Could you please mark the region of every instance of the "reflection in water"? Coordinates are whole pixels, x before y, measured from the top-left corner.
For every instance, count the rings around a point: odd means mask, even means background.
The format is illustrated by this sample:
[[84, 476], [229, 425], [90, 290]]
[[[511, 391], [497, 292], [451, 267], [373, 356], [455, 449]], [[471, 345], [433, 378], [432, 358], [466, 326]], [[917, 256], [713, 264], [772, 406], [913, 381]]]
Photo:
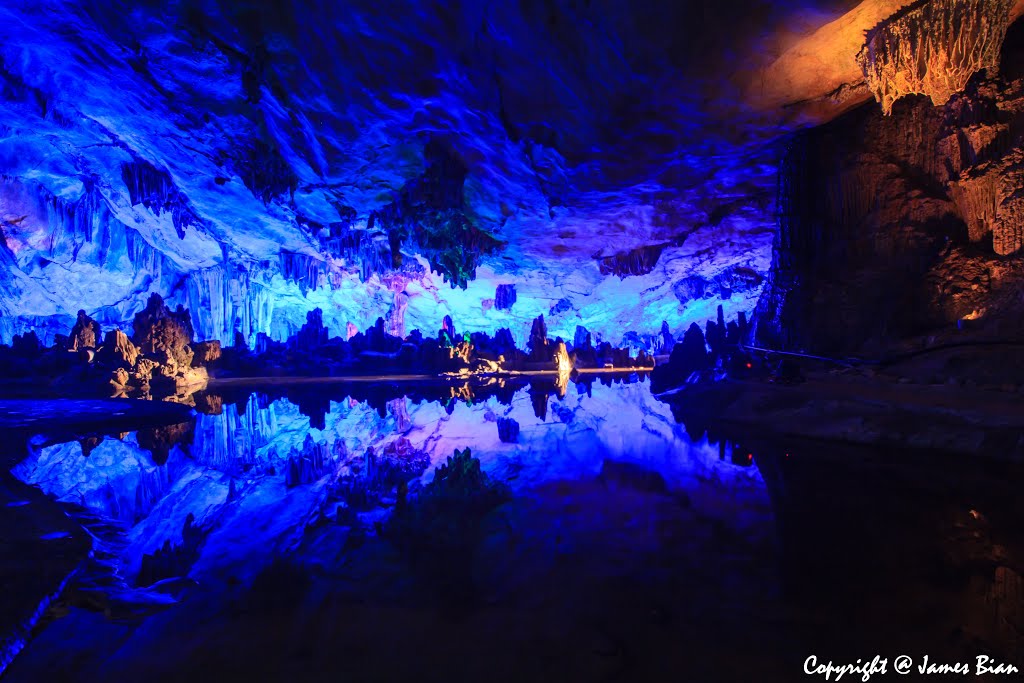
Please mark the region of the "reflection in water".
[[414, 491], [455, 449], [470, 448], [486, 473], [521, 492], [555, 481], [590, 479], [614, 470], [606, 462], [631, 463], [679, 491], [712, 486], [747, 509], [735, 523], [770, 533], [770, 510], [760, 475], [747, 459], [722, 458], [726, 446], [690, 438], [666, 405], [655, 400], [642, 382], [590, 380], [562, 390], [552, 381], [464, 385], [426, 384], [386, 388], [380, 385], [265, 387], [202, 397], [198, 405], [214, 407], [191, 423], [148, 429], [86, 446], [73, 442], [44, 446], [14, 469], [15, 475], [57, 497], [127, 524], [127, 542], [120, 559], [126, 576], [135, 576], [161, 552], [165, 564], [173, 548], [198, 544], [195, 529], [203, 529], [203, 550], [189, 549], [194, 577], [209, 572], [252, 574], [264, 560], [299, 543], [305, 527], [319, 519], [388, 510], [400, 483], [412, 481]]
[[[427, 670], [475, 680], [567, 680], [612, 678], [656, 681], [669, 668], [690, 673], [694, 680], [759, 680], [794, 680], [809, 652], [854, 661], [865, 652], [948, 652], [951, 661], [969, 660], [981, 652], [1018, 657], [1022, 546], [1017, 525], [1024, 511], [1017, 489], [1021, 468], [910, 454], [791, 443], [716, 433], [659, 401], [637, 377], [557, 385], [552, 379], [508, 378], [488, 383], [280, 384], [197, 395], [195, 422], [79, 443], [38, 442], [13, 474], [70, 504], [97, 537], [103, 561], [79, 577], [71, 595], [71, 617], [51, 623], [9, 673], [12, 680], [32, 680], [56, 667], [75, 680], [176, 680], [192, 675], [306, 680], [330, 672], [338, 680], [413, 680]], [[470, 457], [447, 461], [465, 448], [480, 462], [480, 478]], [[96, 610], [130, 624], [119, 631]], [[435, 474], [443, 463], [447, 485], [435, 485]]]

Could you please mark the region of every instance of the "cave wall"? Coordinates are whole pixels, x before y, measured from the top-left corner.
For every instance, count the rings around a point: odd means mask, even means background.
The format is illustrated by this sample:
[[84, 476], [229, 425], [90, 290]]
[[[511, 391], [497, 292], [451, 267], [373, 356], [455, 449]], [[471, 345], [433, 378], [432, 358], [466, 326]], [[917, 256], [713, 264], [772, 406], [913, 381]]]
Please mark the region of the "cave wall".
[[[557, 0], [518, 3], [220, 2], [215, 0], [79, 2], [56, 0], [41, 12], [18, 2], [0, 7], [0, 344], [31, 328], [49, 343], [83, 308], [105, 328], [128, 325], [153, 291], [192, 311], [197, 336], [231, 342], [236, 332], [251, 342], [259, 331], [281, 340], [302, 326], [307, 312], [320, 306], [331, 334], [343, 335], [349, 322], [364, 330], [380, 315], [393, 330], [435, 330], [447, 314], [464, 330], [528, 329], [531, 318], [556, 311], [548, 329], [570, 339], [581, 324], [612, 342], [658, 334], [663, 319], [678, 333], [692, 321], [713, 317], [715, 299], [732, 315], [751, 310], [760, 285], [733, 272], [766, 273], [770, 246], [774, 157], [728, 121], [704, 111], [704, 84], [725, 87], [706, 70], [739, 35], [728, 6], [751, 5], [735, 0], [694, 13], [699, 2], [643, 7], [621, 0], [583, 3]], [[746, 21], [745, 33], [760, 30], [756, 17], [779, 17], [780, 3], [760, 0]], [[493, 305], [498, 285], [516, 285], [518, 298], [510, 310]], [[689, 281], [708, 282], [699, 298], [685, 293]]]
[[1024, 177], [1017, 171], [1024, 156], [1024, 103], [1020, 70], [1021, 31], [1016, 30], [1004, 47], [1004, 77], [980, 73], [940, 107], [923, 97], [907, 97], [893, 103], [889, 116], [871, 102], [825, 125], [796, 134], [790, 140], [779, 171], [777, 231], [769, 280], [757, 305], [754, 336], [767, 347], [826, 352], [883, 350], [918, 336], [939, 333], [966, 319], [974, 329], [1000, 335], [1019, 334], [1022, 303], [1020, 198], [1024, 193]]

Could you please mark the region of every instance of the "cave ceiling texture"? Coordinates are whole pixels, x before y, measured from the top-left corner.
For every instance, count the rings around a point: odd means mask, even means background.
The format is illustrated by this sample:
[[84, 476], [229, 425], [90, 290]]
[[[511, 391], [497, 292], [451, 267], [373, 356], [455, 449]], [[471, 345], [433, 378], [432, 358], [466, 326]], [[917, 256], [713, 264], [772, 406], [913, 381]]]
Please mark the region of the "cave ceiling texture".
[[[198, 338], [287, 338], [318, 306], [332, 335], [344, 334], [348, 323], [365, 330], [380, 315], [393, 333], [436, 329], [448, 313], [463, 330], [528, 332], [530, 319], [544, 313], [551, 334], [571, 338], [578, 324], [615, 343], [656, 333], [665, 320], [674, 331], [711, 316], [721, 302], [729, 315], [753, 311], [771, 263], [779, 160], [792, 132], [828, 121], [866, 101], [887, 111], [905, 93], [925, 93], [940, 105], [978, 69], [994, 66], [1006, 28], [1024, 9], [1019, 1], [988, 0], [976, 42], [945, 56], [948, 68], [920, 71], [906, 66], [900, 40], [925, 44], [944, 29], [899, 17], [963, 2], [799, 0], [741, 1], [523, 0], [519, 2], [184, 2], [15, 2], [0, 3], [0, 292], [0, 342], [30, 328], [48, 340], [69, 328], [81, 308], [105, 326], [127, 324], [153, 291], [192, 310]], [[512, 308], [494, 306], [496, 287], [513, 283], [517, 294]]]

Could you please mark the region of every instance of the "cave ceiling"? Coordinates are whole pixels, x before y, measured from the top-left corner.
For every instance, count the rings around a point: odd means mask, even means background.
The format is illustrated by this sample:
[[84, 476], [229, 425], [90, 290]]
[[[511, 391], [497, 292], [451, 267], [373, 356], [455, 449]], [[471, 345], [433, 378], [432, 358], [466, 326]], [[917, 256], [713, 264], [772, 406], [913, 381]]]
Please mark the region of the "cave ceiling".
[[[627, 332], [657, 332], [663, 319], [678, 330], [718, 305], [749, 311], [770, 260], [779, 141], [799, 127], [822, 123], [873, 97], [857, 58], [868, 31], [912, 3], [895, 0], [629, 2], [625, 0], [419, 3], [411, 2], [184, 2], [22, 2], [0, 4], [0, 261], [0, 338], [33, 326], [56, 330], [83, 307], [106, 325], [129, 320], [153, 290], [192, 309], [201, 337], [265, 334], [281, 339], [299, 326], [310, 308], [321, 307], [332, 333], [385, 316], [391, 329], [433, 328], [450, 312], [471, 328], [517, 327], [539, 313], [551, 316], [553, 333], [569, 336], [579, 323], [616, 342]], [[495, 286], [514, 283], [520, 291], [511, 311], [493, 308]], [[1020, 16], [1024, 2], [1013, 2], [1009, 18]]]

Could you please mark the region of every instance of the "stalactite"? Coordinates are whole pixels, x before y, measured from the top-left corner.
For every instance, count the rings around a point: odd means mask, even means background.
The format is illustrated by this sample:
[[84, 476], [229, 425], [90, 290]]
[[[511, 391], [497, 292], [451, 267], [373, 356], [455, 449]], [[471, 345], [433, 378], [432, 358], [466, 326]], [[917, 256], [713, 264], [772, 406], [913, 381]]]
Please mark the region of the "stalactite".
[[184, 238], [185, 230], [190, 226], [202, 224], [202, 220], [193, 211], [186, 197], [176, 186], [168, 173], [158, 169], [145, 160], [138, 159], [134, 161], [122, 164], [122, 178], [129, 191], [130, 200], [133, 206], [141, 204], [158, 216], [163, 212], [171, 212], [172, 222], [179, 237]]
[[328, 267], [324, 260], [309, 255], [282, 251], [279, 256], [280, 270], [283, 277], [298, 284], [304, 294], [309, 291], [314, 291], [328, 284]]
[[288, 161], [284, 158], [275, 142], [256, 139], [238, 151], [232, 163], [233, 169], [253, 195], [267, 206], [274, 198], [294, 191], [299, 181]]
[[225, 269], [221, 267], [214, 267], [190, 273], [186, 282], [187, 307], [191, 312], [198, 340], [218, 339], [225, 343], [232, 343], [234, 328], [234, 307], [228, 295]]
[[598, 263], [601, 274], [606, 275], [614, 274], [620, 277], [643, 275], [652, 272], [666, 246], [666, 244], [641, 246], [631, 250], [617, 253], [611, 256], [598, 258]]
[[931, 0], [916, 3], [890, 17], [867, 33], [865, 44], [856, 57], [869, 86], [886, 115], [890, 114], [895, 101], [906, 95], [921, 94], [929, 96], [934, 104], [943, 105], [955, 93], [963, 90], [971, 76], [982, 69], [998, 68], [1001, 47], [1007, 30], [1012, 0]]
[[321, 244], [332, 257], [342, 260], [347, 264], [358, 267], [360, 280], [366, 282], [374, 273], [381, 274], [388, 272], [392, 267], [392, 258], [386, 249], [375, 240], [370, 230], [353, 229], [341, 223], [329, 225], [326, 237], [321, 237]]

